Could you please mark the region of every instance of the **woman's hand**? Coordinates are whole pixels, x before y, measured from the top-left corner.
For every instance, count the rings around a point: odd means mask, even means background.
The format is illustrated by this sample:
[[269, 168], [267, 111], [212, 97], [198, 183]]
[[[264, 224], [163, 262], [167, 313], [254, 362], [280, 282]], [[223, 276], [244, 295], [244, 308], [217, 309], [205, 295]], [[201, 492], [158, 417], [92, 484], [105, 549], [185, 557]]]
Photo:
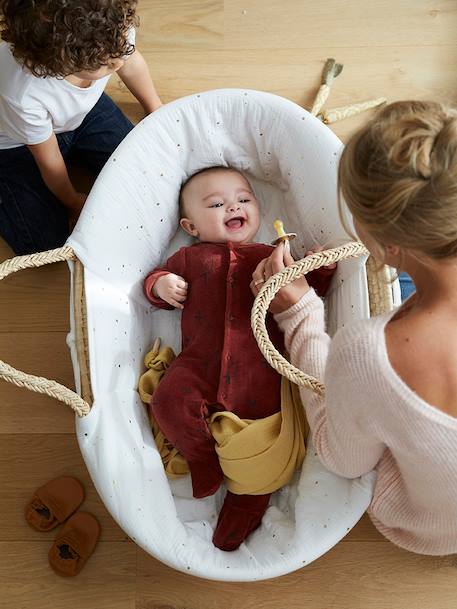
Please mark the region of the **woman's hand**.
[[173, 273], [168, 273], [158, 278], [152, 289], [153, 295], [160, 298], [169, 304], [179, 309], [183, 309], [184, 307], [182, 303], [186, 300], [188, 285], [184, 278]]
[[[250, 285], [252, 291], [255, 297], [265, 282], [273, 275], [295, 262], [290, 253], [288, 242], [281, 242], [275, 249], [270, 256], [259, 263], [253, 274], [253, 278]], [[271, 303], [269, 309], [274, 314], [281, 313], [299, 301], [302, 297], [310, 288], [305, 277], [301, 277], [290, 284], [280, 289]]]

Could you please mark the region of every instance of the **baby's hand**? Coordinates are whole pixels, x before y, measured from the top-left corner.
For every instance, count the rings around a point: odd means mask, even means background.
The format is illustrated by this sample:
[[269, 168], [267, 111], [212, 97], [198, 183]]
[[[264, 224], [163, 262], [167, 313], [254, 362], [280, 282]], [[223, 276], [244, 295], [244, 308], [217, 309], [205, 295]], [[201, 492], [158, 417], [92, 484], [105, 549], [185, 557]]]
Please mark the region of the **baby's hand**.
[[[270, 256], [259, 263], [253, 274], [253, 278], [250, 287], [255, 297], [258, 293], [261, 286], [273, 275], [294, 263], [294, 260], [290, 254], [288, 242], [282, 242], [275, 248]], [[304, 294], [310, 289], [305, 276], [302, 276], [279, 290], [270, 305], [269, 310], [274, 314], [280, 313], [299, 301]]]
[[165, 301], [169, 304], [179, 309], [183, 309], [184, 307], [182, 303], [187, 299], [187, 291], [188, 285], [184, 278], [178, 275], [171, 273], [165, 275], [162, 275], [155, 283], [152, 289], [154, 296], [158, 297]]
[[[317, 253], [321, 251], [323, 251], [323, 247], [319, 245], [317, 245], [305, 252], [305, 256], [312, 255], [313, 253]], [[323, 267], [323, 268], [331, 270], [336, 268], [337, 267], [337, 263], [333, 263], [331, 264]]]

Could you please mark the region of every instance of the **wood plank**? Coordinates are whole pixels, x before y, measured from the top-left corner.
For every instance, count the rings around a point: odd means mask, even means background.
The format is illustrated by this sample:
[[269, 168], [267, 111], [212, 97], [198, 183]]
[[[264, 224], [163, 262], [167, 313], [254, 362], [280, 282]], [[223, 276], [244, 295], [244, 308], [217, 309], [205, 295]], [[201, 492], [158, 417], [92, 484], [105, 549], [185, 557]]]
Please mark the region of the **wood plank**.
[[102, 541], [125, 541], [129, 538], [118, 526], [107, 511], [100, 499], [89, 476], [78, 446], [75, 434], [8, 434], [2, 433], [0, 447], [0, 512], [2, 516], [0, 524], [0, 541], [40, 541], [44, 534], [32, 529], [26, 522], [23, 515], [25, 506], [33, 494], [34, 490], [49, 480], [61, 475], [71, 475], [79, 479], [85, 488], [86, 496], [81, 508], [94, 514], [102, 525]]
[[393, 5], [390, 0], [367, 0], [362, 3], [358, 0], [346, 0], [343, 5], [339, 0], [327, 0], [322, 3], [268, 0], [260, 5], [254, 0], [232, 0], [226, 5], [224, 34], [231, 48], [254, 48], [259, 50], [307, 46], [321, 49], [327, 45], [355, 48], [381, 46], [397, 47], [410, 45], [423, 46], [454, 43], [457, 20], [457, 4], [452, 0], [403, 0]]
[[279, 609], [285, 607], [292, 609], [415, 609], [455, 609], [457, 587], [456, 580], [456, 557], [428, 557], [416, 555], [400, 549], [389, 543], [368, 542], [362, 543], [355, 542], [350, 544], [340, 543], [317, 561], [294, 573], [268, 581], [247, 584], [208, 581], [176, 572], [152, 558], [140, 550], [138, 556], [137, 609], [179, 608], [194, 609], [237, 609], [241, 607], [245, 609]]
[[457, 6], [455, 0], [404, 0], [394, 3], [390, 0], [346, 0], [343, 6], [340, 0], [327, 0], [321, 3], [301, 2], [294, 0], [266, 0], [260, 4], [257, 0], [231, 0], [227, 3], [220, 0], [197, 2], [193, 0], [174, 0], [172, 11], [168, 0], [157, 0], [141, 5], [141, 25], [138, 37], [139, 44], [146, 38], [151, 45], [159, 49], [185, 48], [190, 52], [197, 48], [211, 49], [223, 45], [229, 55], [234, 49], [256, 49], [263, 56], [266, 50], [286, 49], [303, 47], [324, 49], [327, 45], [352, 48], [380, 46], [398, 47], [411, 45], [420, 46], [454, 43], [457, 23]]
[[[69, 407], [48, 396], [32, 392], [1, 380], [0, 385], [0, 429], [2, 433], [20, 434], [39, 433], [74, 433], [74, 413]], [[74, 379], [69, 350], [66, 344], [66, 332], [47, 332], [30, 334], [22, 332], [20, 333], [5, 333], [0, 336], [0, 357], [13, 367], [28, 373], [54, 380], [74, 390]]]
[[342, 543], [351, 542], [373, 541], [389, 543], [373, 525], [367, 513], [365, 513], [355, 527], [343, 538]]
[[[13, 274], [4, 279], [0, 286], [1, 293], [0, 302], [0, 333], [12, 332], [16, 333], [45, 332], [67, 332], [69, 328], [69, 270], [66, 263], [62, 262], [38, 268], [27, 269]], [[0, 354], [2, 350], [2, 340], [0, 335]]]
[[61, 609], [65, 608], [78, 609], [135, 609], [136, 549], [134, 543], [108, 542], [100, 541], [95, 550], [78, 576], [73, 578], [60, 577], [49, 567], [47, 554], [56, 532], [43, 535], [40, 541], [35, 540], [0, 542], [0, 553], [2, 557], [0, 564], [0, 609]]
[[160, 49], [167, 49], [176, 47], [190, 50], [200, 48], [208, 50], [219, 47], [224, 44], [225, 25], [224, 21], [225, 9], [230, 3], [222, 0], [173, 0], [172, 11], [169, 0], [155, 0], [151, 2], [146, 2], [142, 4], [140, 13], [141, 17], [140, 27], [137, 34], [137, 42], [139, 46], [145, 41]]

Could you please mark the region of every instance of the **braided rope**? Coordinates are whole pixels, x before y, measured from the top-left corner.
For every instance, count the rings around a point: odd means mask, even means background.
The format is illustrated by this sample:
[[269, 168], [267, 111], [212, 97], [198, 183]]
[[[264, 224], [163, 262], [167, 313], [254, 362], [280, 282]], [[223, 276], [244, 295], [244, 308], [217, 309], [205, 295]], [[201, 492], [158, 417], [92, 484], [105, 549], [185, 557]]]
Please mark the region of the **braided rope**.
[[345, 119], [349, 117], [357, 115], [370, 109], [385, 104], [387, 100], [384, 96], [378, 98], [357, 103], [328, 110], [324, 110], [317, 115], [325, 124], [330, 124], [337, 121]]
[[312, 390], [319, 395], [325, 396], [325, 387], [320, 381], [298, 369], [289, 362], [276, 350], [269, 337], [266, 327], [266, 317], [269, 306], [275, 295], [281, 288], [313, 270], [346, 259], [370, 254], [364, 245], [358, 242], [351, 242], [338, 247], [316, 253], [296, 262], [268, 279], [262, 287], [255, 299], [251, 314], [251, 326], [260, 350], [271, 366], [294, 383]]
[[310, 112], [313, 116], [317, 116], [320, 111], [327, 100], [329, 96], [330, 92], [330, 86], [326, 84], [322, 84], [319, 89], [317, 93]]
[[[0, 378], [19, 387], [23, 387], [34, 392], [45, 394], [65, 403], [71, 407], [79, 417], [83, 417], [89, 413], [90, 409], [89, 405], [77, 394], [71, 390], [55, 381], [25, 373], [0, 360]], [[7, 260], [0, 264], [0, 281], [9, 275], [21, 270], [28, 268], [35, 268], [56, 262], [72, 260], [77, 258], [72, 248], [68, 246], [64, 246], [56, 249], [23, 256], [20, 256]]]
[[310, 113], [315, 116], [327, 125], [332, 123], [361, 113], [369, 109], [374, 108], [386, 103], [386, 98], [382, 97], [327, 110], [322, 109], [329, 96], [333, 81], [341, 72], [343, 68], [343, 64], [339, 64], [332, 58], [328, 58], [324, 66], [321, 83], [311, 108]]
[[49, 250], [28, 255], [19, 256], [6, 260], [0, 264], [0, 281], [9, 275], [21, 270], [34, 267], [39, 267], [48, 264], [56, 262], [71, 260], [76, 258], [75, 254], [72, 248], [68, 246], [63, 246], [53, 250]]
[[321, 85], [318, 91], [312, 107], [310, 113], [316, 117], [325, 103], [329, 95], [331, 86], [334, 80], [341, 72], [343, 68], [343, 65], [336, 62], [334, 58], [328, 58], [325, 63], [322, 74]]

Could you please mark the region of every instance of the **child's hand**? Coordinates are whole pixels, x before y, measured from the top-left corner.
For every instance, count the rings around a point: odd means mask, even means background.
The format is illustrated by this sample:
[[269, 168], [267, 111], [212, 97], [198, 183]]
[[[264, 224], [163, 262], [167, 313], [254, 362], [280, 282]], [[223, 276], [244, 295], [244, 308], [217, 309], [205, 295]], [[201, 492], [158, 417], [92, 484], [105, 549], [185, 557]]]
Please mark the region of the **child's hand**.
[[[280, 271], [294, 262], [289, 250], [289, 246], [282, 242], [275, 249], [269, 257], [260, 262], [253, 274], [253, 278], [250, 285], [252, 292], [256, 297], [261, 287], [271, 276]], [[274, 314], [281, 313], [300, 300], [305, 293], [310, 289], [305, 276], [296, 280], [290, 284], [280, 289], [271, 303], [269, 309]]]
[[162, 275], [155, 283], [152, 289], [153, 294], [178, 309], [183, 309], [184, 307], [182, 303], [186, 300], [188, 285], [184, 278], [178, 275], [171, 273], [167, 273], [166, 275]]
[[69, 222], [70, 230], [72, 231], [77, 222], [88, 195], [84, 193], [76, 193], [77, 196], [75, 198], [72, 206], [69, 210]]
[[82, 210], [87, 199], [88, 195], [85, 193], [77, 192], [73, 203], [72, 208], [75, 212], [79, 214]]

